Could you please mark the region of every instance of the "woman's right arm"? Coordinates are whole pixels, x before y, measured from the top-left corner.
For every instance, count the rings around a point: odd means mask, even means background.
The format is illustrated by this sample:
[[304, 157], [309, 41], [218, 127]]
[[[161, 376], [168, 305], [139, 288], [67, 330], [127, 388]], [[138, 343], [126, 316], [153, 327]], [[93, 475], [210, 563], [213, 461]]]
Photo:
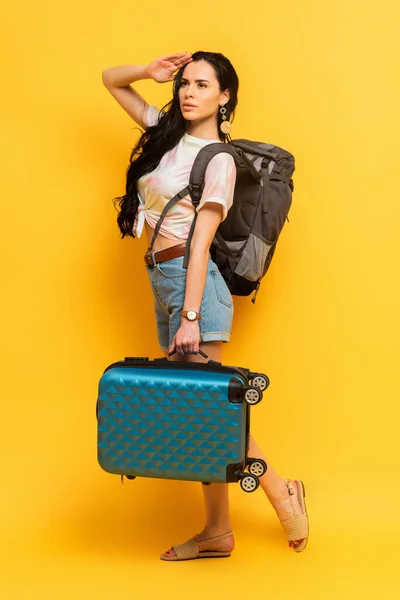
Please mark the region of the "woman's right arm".
[[150, 79], [151, 76], [147, 70], [147, 66], [135, 65], [122, 65], [105, 69], [102, 73], [102, 80], [104, 85], [120, 105], [139, 126], [145, 129], [147, 126], [147, 110], [148, 104], [144, 99], [129, 83], [143, 79]]
[[148, 103], [144, 99], [130, 84], [141, 79], [152, 79], [157, 82], [162, 83], [174, 80], [174, 73], [192, 60], [191, 55], [184, 52], [161, 57], [156, 59], [147, 65], [123, 65], [107, 68], [102, 73], [102, 81], [105, 86], [121, 106], [132, 118], [139, 126], [145, 129], [148, 125], [147, 116]]

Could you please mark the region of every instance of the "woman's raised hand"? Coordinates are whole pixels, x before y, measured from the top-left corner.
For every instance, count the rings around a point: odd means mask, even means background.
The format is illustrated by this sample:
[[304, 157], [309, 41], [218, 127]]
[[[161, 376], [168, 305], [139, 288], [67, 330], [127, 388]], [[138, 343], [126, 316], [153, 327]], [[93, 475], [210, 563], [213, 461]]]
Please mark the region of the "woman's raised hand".
[[193, 60], [192, 55], [182, 51], [181, 53], [173, 54], [158, 58], [147, 65], [147, 70], [151, 78], [160, 83], [171, 81], [174, 79], [174, 73], [179, 69]]

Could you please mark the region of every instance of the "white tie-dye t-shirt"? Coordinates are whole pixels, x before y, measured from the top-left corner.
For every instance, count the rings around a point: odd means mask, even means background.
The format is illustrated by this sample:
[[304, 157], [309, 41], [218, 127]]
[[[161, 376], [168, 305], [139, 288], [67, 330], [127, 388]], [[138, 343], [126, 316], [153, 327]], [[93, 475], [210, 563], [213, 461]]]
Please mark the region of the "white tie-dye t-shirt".
[[[192, 165], [198, 152], [203, 146], [221, 140], [207, 140], [195, 137], [185, 133], [176, 146], [164, 154], [156, 169], [139, 178], [137, 182], [137, 190], [140, 204], [134, 227], [134, 232], [137, 237], [141, 236], [145, 218], [151, 227], [155, 227], [163, 209], [169, 200], [188, 185]], [[197, 208], [197, 212], [204, 206], [205, 202], [215, 202], [223, 206], [223, 221], [232, 204], [236, 175], [236, 167], [233, 157], [226, 153], [220, 153], [212, 158], [207, 167], [205, 175], [205, 183], [201, 201]], [[177, 202], [168, 212], [160, 228], [160, 234], [170, 239], [180, 241], [187, 239], [190, 228], [194, 215], [194, 209], [189, 194]], [[153, 125], [157, 122], [160, 111], [156, 106], [150, 104], [147, 114], [147, 126]]]

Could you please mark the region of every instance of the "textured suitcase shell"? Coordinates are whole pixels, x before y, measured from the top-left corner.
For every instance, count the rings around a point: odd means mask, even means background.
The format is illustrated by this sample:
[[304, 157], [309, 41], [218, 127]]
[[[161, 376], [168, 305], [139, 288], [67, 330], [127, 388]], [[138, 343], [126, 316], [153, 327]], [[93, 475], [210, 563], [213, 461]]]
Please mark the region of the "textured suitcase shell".
[[247, 385], [246, 373], [240, 369], [208, 364], [179, 363], [174, 361], [139, 359], [128, 359], [108, 366], [99, 381], [97, 408], [98, 430], [98, 462], [105, 471], [119, 475], [177, 479], [210, 482], [238, 481], [237, 473], [244, 469], [247, 454], [250, 412], [247, 402], [228, 400], [232, 380]]

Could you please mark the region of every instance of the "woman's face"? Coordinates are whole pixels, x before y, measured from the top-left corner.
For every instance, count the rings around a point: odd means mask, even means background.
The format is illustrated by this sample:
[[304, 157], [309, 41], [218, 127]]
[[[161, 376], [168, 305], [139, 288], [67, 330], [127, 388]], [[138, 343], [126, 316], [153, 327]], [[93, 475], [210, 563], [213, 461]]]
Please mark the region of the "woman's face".
[[[220, 106], [225, 104], [229, 99], [229, 91], [220, 92], [219, 83], [216, 77], [213, 67], [207, 62], [203, 60], [193, 61], [184, 68], [180, 87], [178, 92], [181, 111], [184, 118], [191, 121], [199, 119], [205, 119], [217, 114]], [[185, 106], [185, 102], [194, 106], [193, 107]]]

